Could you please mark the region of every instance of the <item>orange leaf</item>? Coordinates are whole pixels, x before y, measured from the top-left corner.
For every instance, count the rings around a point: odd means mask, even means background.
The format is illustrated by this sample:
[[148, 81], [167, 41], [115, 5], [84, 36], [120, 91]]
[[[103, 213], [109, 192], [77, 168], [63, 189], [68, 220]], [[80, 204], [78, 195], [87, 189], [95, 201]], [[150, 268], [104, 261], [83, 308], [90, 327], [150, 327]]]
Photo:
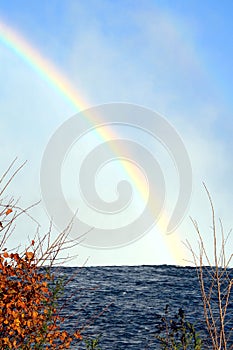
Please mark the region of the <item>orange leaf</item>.
[[7, 215], [9, 215], [13, 210], [11, 208], [7, 209], [8, 210], [4, 213]]
[[82, 340], [82, 336], [79, 332], [75, 332], [74, 335], [76, 338]]
[[31, 260], [33, 258], [34, 254], [35, 253], [30, 252], [26, 252], [25, 254], [27, 258], [27, 259]]

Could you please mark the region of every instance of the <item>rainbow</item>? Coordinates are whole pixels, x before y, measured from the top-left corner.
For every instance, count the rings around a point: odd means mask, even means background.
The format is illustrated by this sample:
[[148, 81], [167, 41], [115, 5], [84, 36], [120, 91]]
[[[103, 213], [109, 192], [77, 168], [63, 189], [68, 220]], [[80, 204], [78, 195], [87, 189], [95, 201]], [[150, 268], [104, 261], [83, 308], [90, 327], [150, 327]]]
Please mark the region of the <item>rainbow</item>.
[[19, 34], [14, 31], [7, 25], [0, 20], [0, 39], [4, 44], [27, 64], [44, 80], [60, 94], [65, 100], [79, 111], [87, 108], [88, 104], [83, 97], [79, 94], [77, 94], [77, 91], [67, 78], [47, 59], [42, 56], [38, 50], [37, 50], [27, 41]]
[[[79, 93], [66, 76], [47, 59], [41, 55], [41, 53], [28, 42], [25, 38], [1, 20], [0, 22], [0, 41], [8, 48], [25, 62], [34, 71], [56, 91], [73, 107], [77, 110], [77, 112], [87, 109], [90, 105], [83, 96]], [[184, 253], [182, 246], [177, 233], [174, 234], [168, 237], [163, 233], [163, 237], [170, 252], [178, 265], [183, 265], [184, 263], [183, 259]], [[124, 168], [132, 180], [144, 200], [146, 200], [145, 196], [146, 190], [142, 188], [140, 178], [134, 175], [134, 169], [129, 165], [123, 167]], [[99, 137], [105, 141], [114, 137], [113, 131], [108, 127], [104, 132], [99, 127], [98, 131]], [[163, 214], [158, 223], [161, 233], [165, 232], [165, 228], [168, 222], [166, 214]], [[91, 118], [86, 116], [89, 120], [91, 124]]]

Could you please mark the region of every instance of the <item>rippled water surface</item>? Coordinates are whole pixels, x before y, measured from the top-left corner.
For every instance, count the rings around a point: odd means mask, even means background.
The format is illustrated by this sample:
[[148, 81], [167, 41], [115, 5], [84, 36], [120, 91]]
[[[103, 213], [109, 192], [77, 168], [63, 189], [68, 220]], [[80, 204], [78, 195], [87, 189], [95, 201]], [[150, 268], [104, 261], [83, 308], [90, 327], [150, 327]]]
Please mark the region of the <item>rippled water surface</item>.
[[[202, 313], [202, 302], [195, 268], [184, 268], [164, 265], [160, 266], [85, 267], [79, 268], [54, 268], [55, 274], [70, 280], [65, 289], [64, 297], [62, 301], [66, 303], [63, 313], [68, 319], [64, 327], [70, 330], [89, 325], [84, 334], [94, 336], [102, 333], [100, 344], [102, 350], [110, 349], [129, 350], [160, 349], [155, 340], [154, 334], [159, 321], [159, 316], [164, 314], [166, 304], [170, 305], [171, 313], [175, 314], [181, 306], [185, 310], [188, 320], [196, 324], [198, 330], [204, 329]], [[81, 345], [72, 347], [72, 349], [83, 349]]]

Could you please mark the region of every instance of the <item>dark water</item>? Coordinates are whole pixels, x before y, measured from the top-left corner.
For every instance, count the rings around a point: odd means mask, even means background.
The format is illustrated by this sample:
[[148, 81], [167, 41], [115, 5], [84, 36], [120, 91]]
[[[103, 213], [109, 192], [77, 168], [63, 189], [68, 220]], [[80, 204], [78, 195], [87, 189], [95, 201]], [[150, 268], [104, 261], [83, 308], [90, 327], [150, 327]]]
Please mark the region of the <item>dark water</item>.
[[[131, 266], [113, 267], [53, 268], [56, 275], [67, 279], [72, 278], [66, 286], [64, 297], [60, 302], [66, 304], [62, 312], [68, 318], [65, 324], [65, 328], [70, 331], [88, 325], [84, 332], [85, 335], [95, 337], [101, 333], [100, 346], [102, 350], [110, 349], [129, 350], [160, 349], [154, 335], [160, 321], [160, 316], [164, 314], [166, 304], [170, 305], [171, 314], [175, 314], [181, 306], [185, 311], [187, 320], [195, 324], [198, 331], [204, 332], [203, 311], [200, 291], [195, 268], [184, 268], [164, 265], [162, 266]], [[85, 349], [80, 345], [74, 345], [71, 349]], [[233, 309], [231, 309], [231, 316], [233, 313]], [[101, 313], [105, 308], [105, 312]]]

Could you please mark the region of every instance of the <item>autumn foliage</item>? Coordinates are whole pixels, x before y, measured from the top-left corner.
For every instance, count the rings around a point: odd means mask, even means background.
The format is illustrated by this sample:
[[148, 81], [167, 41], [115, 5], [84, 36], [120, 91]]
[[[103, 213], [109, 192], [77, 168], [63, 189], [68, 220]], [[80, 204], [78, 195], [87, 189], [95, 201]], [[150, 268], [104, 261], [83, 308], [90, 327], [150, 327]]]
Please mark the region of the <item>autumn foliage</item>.
[[[61, 286], [52, 273], [51, 268], [61, 248], [66, 242], [67, 235], [64, 231], [54, 242], [50, 243], [50, 236], [48, 232], [42, 239], [38, 236], [31, 241], [28, 247], [21, 252], [17, 248], [15, 252], [10, 251], [5, 247], [8, 238], [13, 233], [15, 219], [26, 210], [19, 209], [14, 201], [10, 200], [5, 204], [1, 197], [3, 192], [7, 186], [1, 185], [12, 166], [12, 165], [0, 180], [0, 184], [3, 190], [0, 189], [0, 241], [0, 348], [5, 350], [12, 349], [28, 350], [31, 349], [68, 349], [73, 341], [77, 342], [81, 340], [82, 336], [78, 330], [74, 333], [70, 334], [62, 329], [63, 318], [59, 316], [59, 310], [57, 302]], [[7, 184], [11, 181], [16, 171], [7, 182]], [[47, 244], [44, 250], [44, 244], [47, 238]], [[46, 262], [49, 263], [46, 267], [42, 267]]]
[[65, 349], [69, 347], [74, 337], [81, 339], [81, 335], [77, 332], [71, 336], [66, 332], [59, 329], [63, 319], [57, 315], [55, 304], [53, 289], [49, 287], [48, 283], [54, 277], [48, 273], [40, 273], [33, 259], [34, 254], [26, 251], [21, 258], [17, 253], [10, 254], [5, 251], [0, 256], [0, 271], [1, 275], [0, 286], [0, 349], [40, 349], [42, 345], [47, 344], [46, 349]]

